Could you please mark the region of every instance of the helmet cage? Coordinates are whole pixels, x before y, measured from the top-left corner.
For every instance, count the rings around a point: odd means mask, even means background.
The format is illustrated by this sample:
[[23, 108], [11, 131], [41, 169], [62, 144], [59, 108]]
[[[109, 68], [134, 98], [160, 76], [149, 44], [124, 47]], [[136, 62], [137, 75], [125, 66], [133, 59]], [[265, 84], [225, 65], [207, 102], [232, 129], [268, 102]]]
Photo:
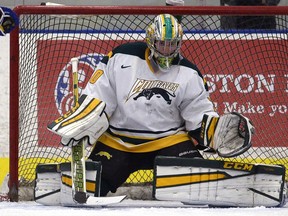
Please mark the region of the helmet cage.
[[169, 69], [172, 63], [173, 59], [177, 56], [180, 51], [183, 33], [182, 28], [175, 17], [169, 14], [163, 14], [157, 16], [152, 24], [147, 28], [146, 35], [146, 41], [148, 46], [151, 51], [151, 55], [155, 57], [156, 63], [163, 69]]

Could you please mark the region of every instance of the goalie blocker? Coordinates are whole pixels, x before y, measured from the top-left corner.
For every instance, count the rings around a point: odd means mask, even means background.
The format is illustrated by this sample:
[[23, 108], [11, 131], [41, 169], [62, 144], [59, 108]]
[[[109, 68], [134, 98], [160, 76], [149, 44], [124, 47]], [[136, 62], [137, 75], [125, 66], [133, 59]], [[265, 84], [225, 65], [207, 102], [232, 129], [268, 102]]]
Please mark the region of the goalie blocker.
[[79, 99], [78, 104], [65, 114], [54, 121], [47, 126], [48, 130], [62, 137], [60, 142], [65, 146], [73, 146], [77, 145], [80, 140], [86, 137], [88, 138], [87, 141], [89, 145], [93, 145], [96, 141], [107, 129], [109, 125], [106, 115], [104, 110], [106, 105], [104, 102], [90, 96], [82, 94]]
[[201, 159], [166, 157], [157, 157], [155, 160], [153, 188], [153, 197], [159, 200], [180, 201], [186, 204], [199, 205], [219, 206], [224, 207], [253, 207], [257, 206], [274, 207], [279, 207], [284, 206], [286, 202], [286, 198], [285, 167], [276, 165], [253, 164], [225, 161], [217, 161]]

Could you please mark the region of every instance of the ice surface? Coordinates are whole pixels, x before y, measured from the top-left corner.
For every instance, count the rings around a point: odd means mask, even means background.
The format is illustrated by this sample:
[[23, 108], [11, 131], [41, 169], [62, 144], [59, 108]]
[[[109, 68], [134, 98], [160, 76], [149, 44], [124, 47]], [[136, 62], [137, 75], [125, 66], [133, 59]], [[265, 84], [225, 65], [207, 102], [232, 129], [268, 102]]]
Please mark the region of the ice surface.
[[196, 207], [187, 206], [177, 202], [159, 201], [142, 201], [130, 200], [128, 199], [119, 204], [112, 205], [109, 207], [85, 208], [56, 207], [52, 206], [43, 206], [34, 202], [22, 202], [16, 203], [0, 202], [0, 215], [3, 216], [171, 216], [241, 216], [288, 216], [288, 208], [287, 204], [284, 208], [267, 208], [263, 207], [247, 208], [218, 208]]

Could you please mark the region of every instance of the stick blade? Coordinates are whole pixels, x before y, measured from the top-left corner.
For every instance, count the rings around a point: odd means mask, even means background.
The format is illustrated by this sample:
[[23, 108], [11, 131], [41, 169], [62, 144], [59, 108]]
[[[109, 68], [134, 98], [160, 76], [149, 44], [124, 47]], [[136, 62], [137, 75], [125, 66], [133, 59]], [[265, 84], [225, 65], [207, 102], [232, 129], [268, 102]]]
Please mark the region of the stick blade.
[[125, 199], [126, 195], [121, 195], [123, 196], [104, 197], [88, 197], [87, 201], [86, 202], [85, 206], [89, 207], [104, 206], [115, 204], [122, 202]]
[[95, 197], [89, 196], [87, 199], [86, 203], [80, 203], [75, 201], [71, 203], [71, 202], [67, 203], [63, 203], [60, 205], [67, 207], [74, 207], [85, 208], [102, 207], [108, 206], [113, 204], [117, 204], [121, 202], [125, 199], [126, 195], [124, 195], [122, 196], [104, 197]]

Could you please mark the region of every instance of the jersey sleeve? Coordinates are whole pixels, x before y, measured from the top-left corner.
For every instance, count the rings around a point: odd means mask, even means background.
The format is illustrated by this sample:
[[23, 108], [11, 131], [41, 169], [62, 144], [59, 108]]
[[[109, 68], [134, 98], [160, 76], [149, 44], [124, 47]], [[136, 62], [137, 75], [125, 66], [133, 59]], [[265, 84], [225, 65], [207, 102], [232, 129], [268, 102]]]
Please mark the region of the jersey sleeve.
[[217, 112], [214, 110], [214, 106], [212, 101], [210, 99], [208, 89], [205, 83], [204, 84], [204, 79], [196, 73], [194, 73], [189, 81], [184, 94], [184, 99], [180, 106], [181, 114], [185, 122], [186, 129], [188, 132], [200, 128], [201, 126], [202, 119], [204, 114], [210, 114], [208, 115], [218, 116]]
[[113, 69], [113, 59], [111, 59], [107, 56], [105, 56], [99, 64], [94, 72], [91, 77], [85, 88], [84, 90], [83, 88], [82, 94], [86, 94], [103, 101], [107, 104], [106, 105], [105, 111], [109, 118], [111, 116], [116, 108], [117, 104], [116, 103], [116, 98], [115, 87], [113, 84], [113, 75], [112, 77]]

